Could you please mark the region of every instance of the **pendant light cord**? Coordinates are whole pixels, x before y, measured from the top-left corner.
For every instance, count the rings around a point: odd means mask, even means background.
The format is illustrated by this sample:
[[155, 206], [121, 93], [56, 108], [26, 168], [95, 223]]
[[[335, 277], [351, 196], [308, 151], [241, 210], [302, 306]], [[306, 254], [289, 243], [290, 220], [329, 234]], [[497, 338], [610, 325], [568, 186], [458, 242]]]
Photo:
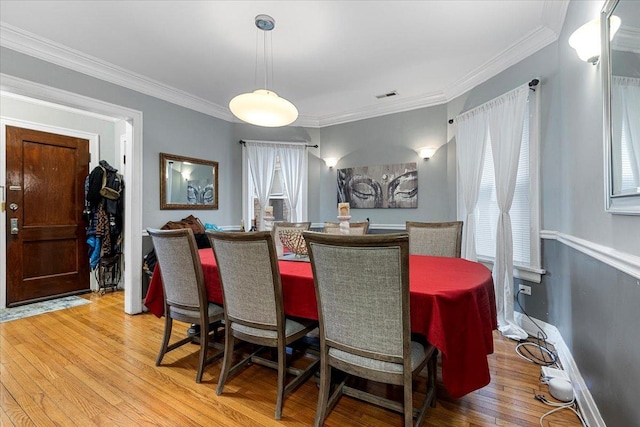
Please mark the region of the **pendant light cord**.
[[263, 41], [264, 63], [264, 87], [267, 91], [268, 89], [267, 80], [268, 72], [268, 68], [267, 47], [267, 33], [263, 30]]

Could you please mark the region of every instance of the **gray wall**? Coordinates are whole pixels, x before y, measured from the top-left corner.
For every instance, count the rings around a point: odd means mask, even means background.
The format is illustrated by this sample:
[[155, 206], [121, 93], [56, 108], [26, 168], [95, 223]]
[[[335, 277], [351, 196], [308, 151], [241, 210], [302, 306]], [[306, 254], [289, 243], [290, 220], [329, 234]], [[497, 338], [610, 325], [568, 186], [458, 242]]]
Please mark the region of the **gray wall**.
[[[370, 217], [371, 224], [404, 224], [405, 220], [424, 221], [442, 221], [455, 219], [455, 192], [451, 194], [448, 179], [453, 179], [455, 189], [455, 175], [449, 177], [448, 169], [451, 165], [449, 157], [452, 152], [446, 144], [447, 110], [445, 105], [426, 108], [343, 124], [320, 128], [322, 158], [333, 157], [341, 158], [336, 167], [331, 169], [325, 166], [320, 169], [320, 186], [319, 221], [336, 221], [337, 211], [336, 168], [416, 162], [418, 177], [418, 207], [414, 209], [351, 209], [352, 221], [360, 221]], [[434, 156], [428, 160], [421, 159], [415, 150], [426, 146], [440, 147]]]

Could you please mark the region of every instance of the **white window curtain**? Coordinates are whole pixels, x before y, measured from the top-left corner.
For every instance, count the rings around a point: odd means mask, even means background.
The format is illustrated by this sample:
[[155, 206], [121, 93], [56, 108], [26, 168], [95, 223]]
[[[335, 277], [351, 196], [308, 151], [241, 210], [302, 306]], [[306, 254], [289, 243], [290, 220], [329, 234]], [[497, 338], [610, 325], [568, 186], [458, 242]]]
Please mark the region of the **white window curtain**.
[[489, 128], [494, 165], [497, 200], [500, 211], [497, 227], [496, 248], [496, 256], [493, 271], [498, 317], [499, 329], [504, 336], [515, 339], [523, 339], [527, 337], [527, 333], [517, 325], [514, 319], [513, 274], [513, 241], [510, 211], [514, 195], [523, 129], [524, 117], [529, 87], [524, 85], [488, 103]]
[[[619, 123], [613, 123], [614, 141], [621, 141], [623, 132], [625, 137], [626, 152], [620, 153], [614, 153], [614, 160], [624, 158], [628, 160], [632, 174], [635, 188], [640, 186], [640, 120], [637, 119], [640, 117], [640, 79], [636, 78], [613, 76], [612, 87], [612, 117], [621, 119]], [[613, 144], [614, 149], [620, 150], [623, 148], [618, 144]], [[615, 170], [621, 170], [620, 167]]]
[[300, 144], [293, 144], [291, 145], [284, 145], [278, 146], [277, 152], [280, 159], [280, 169], [285, 191], [285, 195], [289, 201], [291, 208], [291, 222], [298, 222], [303, 221], [297, 208], [301, 190], [304, 165], [304, 157], [306, 153], [306, 147]]
[[460, 180], [460, 186], [466, 211], [466, 217], [464, 222], [462, 242], [462, 257], [472, 261], [477, 261], [475, 234], [476, 234], [476, 219], [475, 215], [481, 179], [487, 132], [487, 120], [485, 111], [476, 109], [456, 117], [456, 124], [457, 128], [456, 135], [458, 169]]
[[258, 230], [264, 230], [264, 222], [263, 213], [269, 201], [269, 197], [273, 183], [277, 152], [277, 145], [247, 141], [245, 144], [250, 173], [260, 206], [260, 216], [258, 224]]

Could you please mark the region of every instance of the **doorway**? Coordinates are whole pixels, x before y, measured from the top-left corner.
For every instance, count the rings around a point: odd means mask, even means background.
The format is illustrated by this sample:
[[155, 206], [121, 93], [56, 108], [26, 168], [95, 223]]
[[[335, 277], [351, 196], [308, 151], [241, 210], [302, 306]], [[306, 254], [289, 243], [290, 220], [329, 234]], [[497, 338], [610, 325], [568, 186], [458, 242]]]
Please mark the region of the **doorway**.
[[[124, 280], [125, 298], [124, 311], [129, 314], [142, 313], [142, 286], [141, 282], [142, 246], [142, 112], [93, 99], [2, 74], [2, 96], [21, 96], [64, 110], [78, 112], [89, 116], [96, 115], [126, 121], [126, 140], [124, 156], [126, 161], [123, 173], [127, 182], [127, 196], [125, 200], [124, 231]], [[7, 265], [5, 256], [0, 256], [0, 308], [6, 307]], [[0, 254], [7, 254], [6, 240], [7, 218], [6, 212], [0, 212]], [[0, 164], [0, 187], [5, 190], [6, 163], [4, 155]], [[4, 123], [0, 145], [0, 152], [5, 153], [6, 148]], [[5, 200], [4, 190], [0, 195]]]
[[6, 150], [8, 223], [7, 256], [7, 283], [6, 298], [8, 307], [73, 294], [89, 292], [89, 267], [82, 216], [84, 205], [84, 177], [88, 172], [90, 140], [6, 125]]

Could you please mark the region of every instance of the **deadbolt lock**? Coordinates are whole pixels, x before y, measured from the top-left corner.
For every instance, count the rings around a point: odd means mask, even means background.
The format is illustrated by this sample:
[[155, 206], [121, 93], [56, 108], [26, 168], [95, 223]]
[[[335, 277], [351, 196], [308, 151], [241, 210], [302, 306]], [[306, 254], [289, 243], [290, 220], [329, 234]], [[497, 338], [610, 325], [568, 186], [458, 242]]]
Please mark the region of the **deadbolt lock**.
[[16, 211], [18, 209], [18, 205], [16, 203], [12, 203], [9, 205], [9, 209], [13, 211]]

